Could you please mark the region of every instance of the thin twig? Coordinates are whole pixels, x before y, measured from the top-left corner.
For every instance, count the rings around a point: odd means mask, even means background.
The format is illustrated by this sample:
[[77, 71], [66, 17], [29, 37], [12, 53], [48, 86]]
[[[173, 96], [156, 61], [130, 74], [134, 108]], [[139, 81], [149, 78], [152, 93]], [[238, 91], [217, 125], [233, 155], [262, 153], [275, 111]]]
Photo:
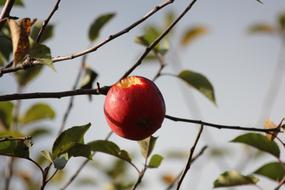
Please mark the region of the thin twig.
[[275, 190], [279, 190], [285, 183], [285, 175], [279, 183], [277, 187], [273, 189]]
[[2, 10], [0, 17], [0, 31], [1, 29], [4, 25], [6, 21], [5, 18], [10, 16], [10, 13], [13, 6], [15, 2], [15, 0], [6, 0], [6, 1]]
[[198, 133], [194, 143], [190, 150], [190, 153], [187, 163], [183, 172], [180, 179], [179, 179], [176, 190], [179, 190], [184, 179], [187, 173], [190, 169], [192, 164], [192, 160], [196, 146], [200, 138], [203, 131], [204, 127], [202, 124], [201, 126]]
[[[109, 35], [109, 37], [97, 44], [92, 47], [82, 51], [66, 56], [62, 56], [54, 57], [52, 60], [53, 64], [54, 63], [62, 61], [69, 60], [85, 55], [89, 53], [97, 51], [100, 48], [111, 41], [127, 33], [143, 22], [149, 18], [157, 12], [168, 5], [173, 3], [175, 1], [173, 0], [167, 0], [161, 4], [154, 7], [151, 11], [141, 18], [132, 24], [120, 31], [116, 33]], [[7, 73], [15, 72], [19, 70], [29, 69], [29, 68], [40, 65], [42, 64], [39, 61], [35, 60], [28, 64], [19, 64], [14, 67], [0, 69], [0, 77]]]
[[80, 95], [106, 95], [106, 94], [110, 87], [106, 86], [104, 87], [99, 88], [101, 89], [80, 89], [67, 91], [55, 92], [44, 92], [26, 93], [18, 93], [5, 95], [1, 95], [0, 97], [0, 101], [7, 101], [25, 99], [32, 99], [51, 98], [57, 98], [59, 99], [65, 97]]
[[47, 18], [47, 20], [46, 18], [43, 22], [43, 24], [37, 36], [36, 41], [39, 42], [40, 42], [42, 36], [46, 28], [46, 27], [48, 24], [50, 20], [56, 11], [58, 10], [59, 4], [61, 0], [57, 0], [56, 4], [55, 5]]
[[159, 44], [162, 39], [167, 35], [186, 14], [193, 6], [196, 2], [198, 0], [193, 0], [185, 9], [165, 30], [147, 47], [146, 48], [144, 52], [134, 65], [126, 72], [125, 73], [121, 78], [122, 79], [128, 76], [141, 64], [143, 60], [150, 52], [155, 46]]
[[[165, 189], [167, 190], [171, 190], [180, 178], [183, 172], [183, 170], [180, 172], [179, 173], [169, 186]], [[196, 156], [193, 157], [191, 163], [192, 161], [192, 164], [201, 156], [208, 147], [206, 146], [204, 146], [199, 152]]]
[[[59, 189], [61, 190], [65, 190], [75, 179], [80, 173], [90, 160], [88, 159], [86, 159], [80, 166], [76, 171], [67, 182], [64, 186]], [[114, 133], [110, 132], [109, 132], [105, 139], [106, 140], [108, 140], [111, 136]], [[95, 156], [96, 152], [94, 152], [92, 156]]]
[[176, 122], [180, 122], [193, 123], [202, 125], [219, 129], [226, 129], [237, 130], [248, 131], [261, 132], [265, 133], [276, 132], [281, 132], [281, 131], [279, 127], [270, 129], [257, 128], [251, 127], [232, 126], [226, 125], [217, 124], [213, 123], [205, 122], [200, 120], [196, 120], [190, 119], [180, 118], [168, 115], [165, 115], [165, 118]]

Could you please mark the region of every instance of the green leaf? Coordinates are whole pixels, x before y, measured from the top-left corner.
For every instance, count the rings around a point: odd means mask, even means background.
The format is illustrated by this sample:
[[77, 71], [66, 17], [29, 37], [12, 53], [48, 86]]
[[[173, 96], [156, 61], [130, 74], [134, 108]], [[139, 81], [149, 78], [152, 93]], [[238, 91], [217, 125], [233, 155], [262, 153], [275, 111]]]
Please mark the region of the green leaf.
[[64, 153], [68, 152], [72, 147], [79, 143], [84, 144], [84, 136], [87, 130], [90, 128], [91, 124], [89, 122], [88, 124], [80, 126], [75, 126], [64, 131], [58, 136], [54, 143], [52, 149], [52, 153], [54, 159]]
[[[48, 40], [53, 37], [54, 25], [50, 24], [48, 24], [45, 29], [43, 34], [42, 35], [40, 40], [39, 43], [43, 43], [43, 42]], [[36, 41], [36, 39], [38, 35], [38, 33], [39, 33], [42, 26], [42, 23], [40, 22], [36, 22], [33, 26], [32, 31], [31, 29], [31, 33], [30, 35], [33, 40]]]
[[284, 166], [285, 168], [285, 163], [273, 162], [269, 163], [268, 163], [262, 166], [255, 171], [253, 172], [256, 174], [258, 174], [266, 177], [275, 181], [280, 182], [285, 176], [285, 171]]
[[233, 171], [227, 171], [221, 174], [214, 182], [214, 188], [223, 187], [228, 187], [244, 185], [251, 185], [256, 184], [259, 180], [259, 179], [252, 175], [248, 175], [246, 176], [241, 174], [236, 171], [232, 170]]
[[207, 78], [203, 75], [199, 73], [192, 71], [188, 70], [184, 70], [180, 72], [177, 77], [181, 79], [187, 83], [189, 85], [197, 90], [202, 94], [208, 98], [212, 103], [216, 104], [215, 94], [214, 92], [214, 88], [213, 86]]
[[250, 34], [261, 33], [268, 33], [266, 34], [270, 33], [269, 34], [273, 32], [274, 32], [275, 29], [270, 25], [265, 23], [258, 23], [260, 24], [256, 24], [249, 27], [249, 32]]
[[14, 104], [11, 102], [0, 102], [0, 129], [2, 125], [5, 129], [10, 129], [13, 121], [13, 114]]
[[89, 31], [89, 37], [90, 41], [93, 41], [97, 39], [99, 35], [101, 30], [115, 15], [115, 13], [106, 13], [108, 14], [99, 15], [101, 16], [97, 17], [91, 25]]
[[100, 152], [108, 154], [114, 156], [118, 158], [126, 161], [129, 162], [131, 161], [131, 157], [129, 155], [127, 151], [120, 149], [118, 145], [117, 145], [113, 142], [105, 140], [95, 140], [97, 141], [93, 141], [89, 143], [88, 144], [88, 145], [92, 151], [96, 152]]
[[68, 161], [68, 155], [66, 154], [62, 154], [64, 155], [61, 155], [53, 160], [54, 167], [57, 169], [62, 170], [66, 165]]
[[252, 133], [248, 133], [239, 136], [232, 140], [231, 142], [242, 143], [253, 147], [261, 151], [267, 152], [267, 153], [271, 154], [276, 157], [279, 158], [280, 154], [280, 151], [278, 146], [274, 141], [270, 141], [266, 136], [260, 134]]
[[153, 155], [152, 156], [148, 164], [148, 167], [151, 168], [158, 168], [161, 164], [162, 160], [163, 162], [163, 157], [161, 155], [155, 154]]
[[48, 104], [42, 103], [37, 103], [28, 108], [28, 109], [25, 113], [20, 119], [20, 123], [23, 125], [31, 124], [32, 123], [47, 119], [54, 119], [55, 117], [55, 113], [53, 109]]
[[158, 137], [155, 137], [151, 136], [143, 140], [138, 142], [140, 146], [141, 154], [146, 158], [148, 158], [151, 154], [154, 148], [157, 138]]
[[[24, 6], [23, 1], [21, 0], [15, 0], [15, 1], [14, 5], [17, 6]], [[3, 6], [5, 4], [6, 0], [0, 0], [0, 6]]]
[[81, 186], [93, 186], [97, 185], [96, 180], [94, 178], [87, 176], [80, 178], [76, 180], [75, 185], [81, 188], [83, 187]]
[[50, 48], [45, 45], [41, 44], [36, 42], [30, 38], [30, 43], [29, 56], [33, 59], [37, 60], [40, 64], [48, 65], [48, 66], [53, 68], [52, 61], [51, 53]]
[[68, 156], [69, 158], [72, 157], [84, 157], [89, 159], [90, 161], [92, 158], [91, 151], [89, 146], [87, 145], [85, 145], [80, 143], [76, 143], [68, 150], [67, 154], [68, 152]]
[[181, 44], [182, 46], [186, 46], [194, 40], [201, 36], [206, 34], [207, 33], [207, 29], [203, 26], [194, 26], [196, 27], [191, 27], [187, 29], [184, 33], [181, 38]]
[[165, 28], [169, 26], [175, 19], [175, 12], [173, 11], [170, 11], [166, 12], [166, 13], [164, 17], [164, 26]]
[[24, 140], [6, 140], [8, 141], [4, 141], [0, 142], [0, 155], [10, 156], [12, 157], [29, 158], [29, 145], [26, 144]]

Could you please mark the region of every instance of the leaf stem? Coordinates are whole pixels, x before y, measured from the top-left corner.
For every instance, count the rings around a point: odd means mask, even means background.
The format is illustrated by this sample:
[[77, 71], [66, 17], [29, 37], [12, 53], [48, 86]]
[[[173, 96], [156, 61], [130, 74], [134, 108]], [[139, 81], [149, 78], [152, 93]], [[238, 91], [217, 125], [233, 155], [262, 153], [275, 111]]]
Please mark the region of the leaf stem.
[[180, 118], [168, 115], [165, 115], [165, 119], [166, 118], [173, 121], [178, 122], [182, 122], [198, 124], [214, 128], [221, 129], [239, 130], [246, 131], [262, 132], [264, 133], [277, 132], [281, 132], [280, 128], [279, 127], [270, 129], [255, 128], [251, 127], [232, 126], [226, 125], [217, 124], [213, 123], [205, 122], [200, 120], [196, 120], [190, 119]]

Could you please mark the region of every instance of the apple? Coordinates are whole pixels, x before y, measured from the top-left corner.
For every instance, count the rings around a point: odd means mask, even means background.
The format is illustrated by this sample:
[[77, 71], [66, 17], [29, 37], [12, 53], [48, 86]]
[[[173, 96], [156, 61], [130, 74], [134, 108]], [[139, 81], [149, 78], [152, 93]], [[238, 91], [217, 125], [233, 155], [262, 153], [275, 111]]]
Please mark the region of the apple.
[[109, 126], [112, 130], [116, 134], [127, 139], [139, 141], [144, 139], [150, 136], [160, 128], [162, 124], [165, 114], [165, 103], [162, 95], [157, 86], [150, 80], [146, 78], [139, 76], [130, 76], [121, 80], [112, 86], [109, 90], [106, 96], [104, 104], [104, 111], [105, 117]]

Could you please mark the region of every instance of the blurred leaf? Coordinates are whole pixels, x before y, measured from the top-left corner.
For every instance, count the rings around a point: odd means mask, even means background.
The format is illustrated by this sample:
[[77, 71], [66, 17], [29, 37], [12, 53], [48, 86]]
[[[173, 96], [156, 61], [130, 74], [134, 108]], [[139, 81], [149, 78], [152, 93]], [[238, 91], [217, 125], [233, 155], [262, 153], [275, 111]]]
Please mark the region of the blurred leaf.
[[284, 12], [280, 14], [278, 18], [279, 25], [281, 29], [281, 30], [285, 30], [285, 12]]
[[209, 154], [211, 157], [215, 157], [217, 158], [225, 156], [230, 154], [230, 150], [224, 147], [214, 147], [210, 149]]
[[65, 179], [66, 173], [64, 170], [59, 170], [52, 179], [51, 182], [54, 184], [62, 184], [62, 181]]
[[168, 174], [163, 174], [161, 178], [164, 183], [168, 185], [172, 184], [176, 179], [176, 178], [177, 177], [172, 174], [166, 173]]
[[187, 151], [179, 150], [168, 150], [165, 157], [169, 159], [184, 159], [188, 157], [189, 153]]
[[[48, 40], [53, 37], [54, 25], [50, 24], [48, 24], [45, 29], [43, 34], [42, 35], [40, 40], [39, 43], [41, 43]], [[33, 40], [36, 41], [38, 35], [42, 26], [42, 23], [41, 22], [37, 22], [33, 25], [32, 30], [30, 35]]]
[[26, 171], [21, 170], [20, 171], [16, 171], [15, 175], [20, 178], [23, 182], [25, 186], [25, 188], [23, 189], [30, 190], [38, 190], [40, 187], [39, 183], [34, 179], [34, 177], [31, 172], [24, 170]]
[[4, 155], [13, 157], [28, 158], [29, 158], [29, 147], [25, 142], [24, 140], [6, 140], [8, 141], [4, 141], [0, 142], [0, 155]]
[[1, 31], [0, 33], [0, 53], [2, 60], [3, 58], [3, 63], [5, 60], [5, 62], [9, 61], [11, 53], [12, 53], [12, 42], [10, 38], [2, 33]]
[[120, 159], [115, 159], [111, 166], [111, 167], [106, 170], [105, 168], [106, 175], [107, 174], [110, 178], [111, 176], [112, 180], [116, 180], [116, 179], [121, 177], [125, 175], [127, 170], [126, 163], [124, 160]]
[[181, 44], [182, 46], [186, 46], [194, 40], [199, 37], [207, 33], [207, 29], [203, 26], [195, 26], [197, 27], [192, 27], [187, 29], [184, 33], [181, 38]]
[[[264, 128], [267, 129], [273, 129], [279, 127], [273, 123], [274, 122], [269, 119], [268, 119], [266, 120], [265, 120], [264, 124]], [[273, 141], [276, 137], [278, 134], [278, 132], [273, 132], [270, 134], [266, 134], [266, 137], [271, 141]]]
[[90, 41], [93, 41], [97, 39], [99, 35], [101, 30], [115, 15], [115, 13], [106, 13], [108, 14], [99, 15], [101, 16], [97, 17], [91, 25], [89, 31], [89, 37]]
[[80, 88], [83, 89], [92, 89], [94, 81], [95, 81], [98, 75], [92, 68], [88, 67], [87, 68], [86, 66], [85, 71], [83, 78], [81, 82]]
[[141, 154], [146, 158], [148, 158], [151, 154], [154, 148], [157, 138], [158, 137], [156, 137], [151, 136], [141, 141], [138, 141], [138, 142], [140, 146]]
[[14, 130], [7, 130], [1, 131], [0, 129], [0, 138], [3, 137], [25, 137], [25, 136], [22, 132]]
[[30, 136], [34, 139], [33, 140], [36, 138], [37, 138], [47, 135], [51, 134], [51, 131], [49, 129], [45, 128], [40, 128], [38, 127], [34, 129], [30, 131], [29, 130], [28, 136]]
[[42, 152], [41, 150], [41, 155], [47, 160], [51, 163], [53, 162], [52, 155], [49, 151], [43, 150]]
[[31, 38], [30, 39], [30, 47], [29, 52], [28, 52], [31, 59], [35, 59], [36, 60], [41, 64], [47, 65], [53, 69], [51, 53], [50, 48], [43, 44], [38, 43]]
[[158, 168], [161, 164], [162, 160], [163, 162], [163, 157], [161, 155], [155, 154], [153, 155], [152, 155], [150, 160], [148, 164], [148, 167], [151, 168]]
[[285, 168], [285, 163], [273, 162], [269, 163], [268, 163], [262, 166], [253, 173], [258, 174], [266, 177], [275, 181], [280, 182], [285, 176], [285, 171], [284, 166]]
[[249, 133], [238, 136], [230, 142], [242, 143], [253, 147], [261, 151], [267, 152], [268, 153], [278, 158], [279, 158], [280, 154], [280, 151], [278, 145], [273, 141], [268, 140], [266, 136], [260, 134], [252, 133]]
[[63, 154], [53, 160], [54, 167], [57, 169], [62, 170], [66, 165], [68, 161], [68, 159], [69, 159], [67, 154]]
[[21, 115], [20, 122], [23, 126], [24, 125], [30, 124], [36, 122], [47, 119], [54, 119], [55, 117], [55, 113], [53, 109], [48, 104], [42, 103], [37, 103], [28, 108], [28, 109], [22, 117]]
[[255, 0], [261, 4], [262, 4], [264, 3], [260, 0]]
[[14, 104], [11, 102], [0, 102], [0, 129], [2, 125], [5, 129], [10, 129], [13, 121], [13, 114]]
[[8, 24], [10, 29], [13, 47], [13, 50], [14, 64], [17, 64], [22, 62], [28, 53], [29, 51], [29, 36], [31, 25], [31, 19], [29, 18], [21, 18], [23, 19], [19, 19], [18, 21], [10, 19], [8, 20]]
[[131, 161], [131, 159], [127, 151], [124, 150], [119, 148], [120, 147], [113, 142], [105, 140], [95, 140], [97, 141], [93, 141], [89, 143], [88, 144], [88, 145], [92, 151], [96, 152], [100, 152], [108, 154], [114, 156], [118, 158], [126, 161], [129, 162]]
[[82, 177], [76, 180], [75, 185], [81, 188], [83, 187], [81, 186], [94, 186], [97, 184], [95, 180], [96, 179], [92, 179], [94, 178], [87, 176], [83, 176], [85, 177]]
[[[14, 5], [17, 6], [24, 6], [23, 1], [21, 0], [15, 0], [15, 1]], [[6, 0], [0, 0], [0, 6], [3, 6], [5, 4]]]
[[21, 70], [16, 72], [15, 75], [17, 82], [19, 86], [23, 87], [25, 86], [37, 77], [38, 77], [41, 72], [43, 67], [41, 66], [35, 66], [37, 67], [33, 67], [26, 70]]
[[223, 187], [228, 187], [244, 185], [251, 185], [256, 184], [259, 180], [259, 179], [252, 175], [248, 175], [246, 176], [241, 174], [236, 171], [232, 170], [233, 171], [227, 171], [221, 174], [214, 182], [214, 188]]
[[181, 79], [187, 83], [189, 85], [197, 90], [205, 96], [213, 103], [216, 105], [216, 101], [215, 97], [214, 88], [209, 80], [203, 75], [199, 73], [192, 71], [188, 70], [184, 70], [180, 72], [177, 77]]
[[249, 27], [249, 32], [250, 34], [261, 33], [269, 33], [269, 34], [273, 32], [274, 32], [274, 28], [270, 25], [265, 23], [259, 23], [261, 24], [256, 24]]
[[84, 144], [84, 136], [87, 130], [90, 128], [91, 124], [89, 122], [88, 124], [80, 126], [75, 126], [64, 131], [58, 136], [54, 143], [52, 148], [52, 152], [53, 158], [55, 158], [68, 151], [74, 146], [79, 143]]
[[170, 11], [166, 12], [166, 13], [164, 17], [164, 24], [165, 22], [164, 26], [165, 28], [169, 26], [174, 21], [175, 17], [175, 12], [173, 11]]

